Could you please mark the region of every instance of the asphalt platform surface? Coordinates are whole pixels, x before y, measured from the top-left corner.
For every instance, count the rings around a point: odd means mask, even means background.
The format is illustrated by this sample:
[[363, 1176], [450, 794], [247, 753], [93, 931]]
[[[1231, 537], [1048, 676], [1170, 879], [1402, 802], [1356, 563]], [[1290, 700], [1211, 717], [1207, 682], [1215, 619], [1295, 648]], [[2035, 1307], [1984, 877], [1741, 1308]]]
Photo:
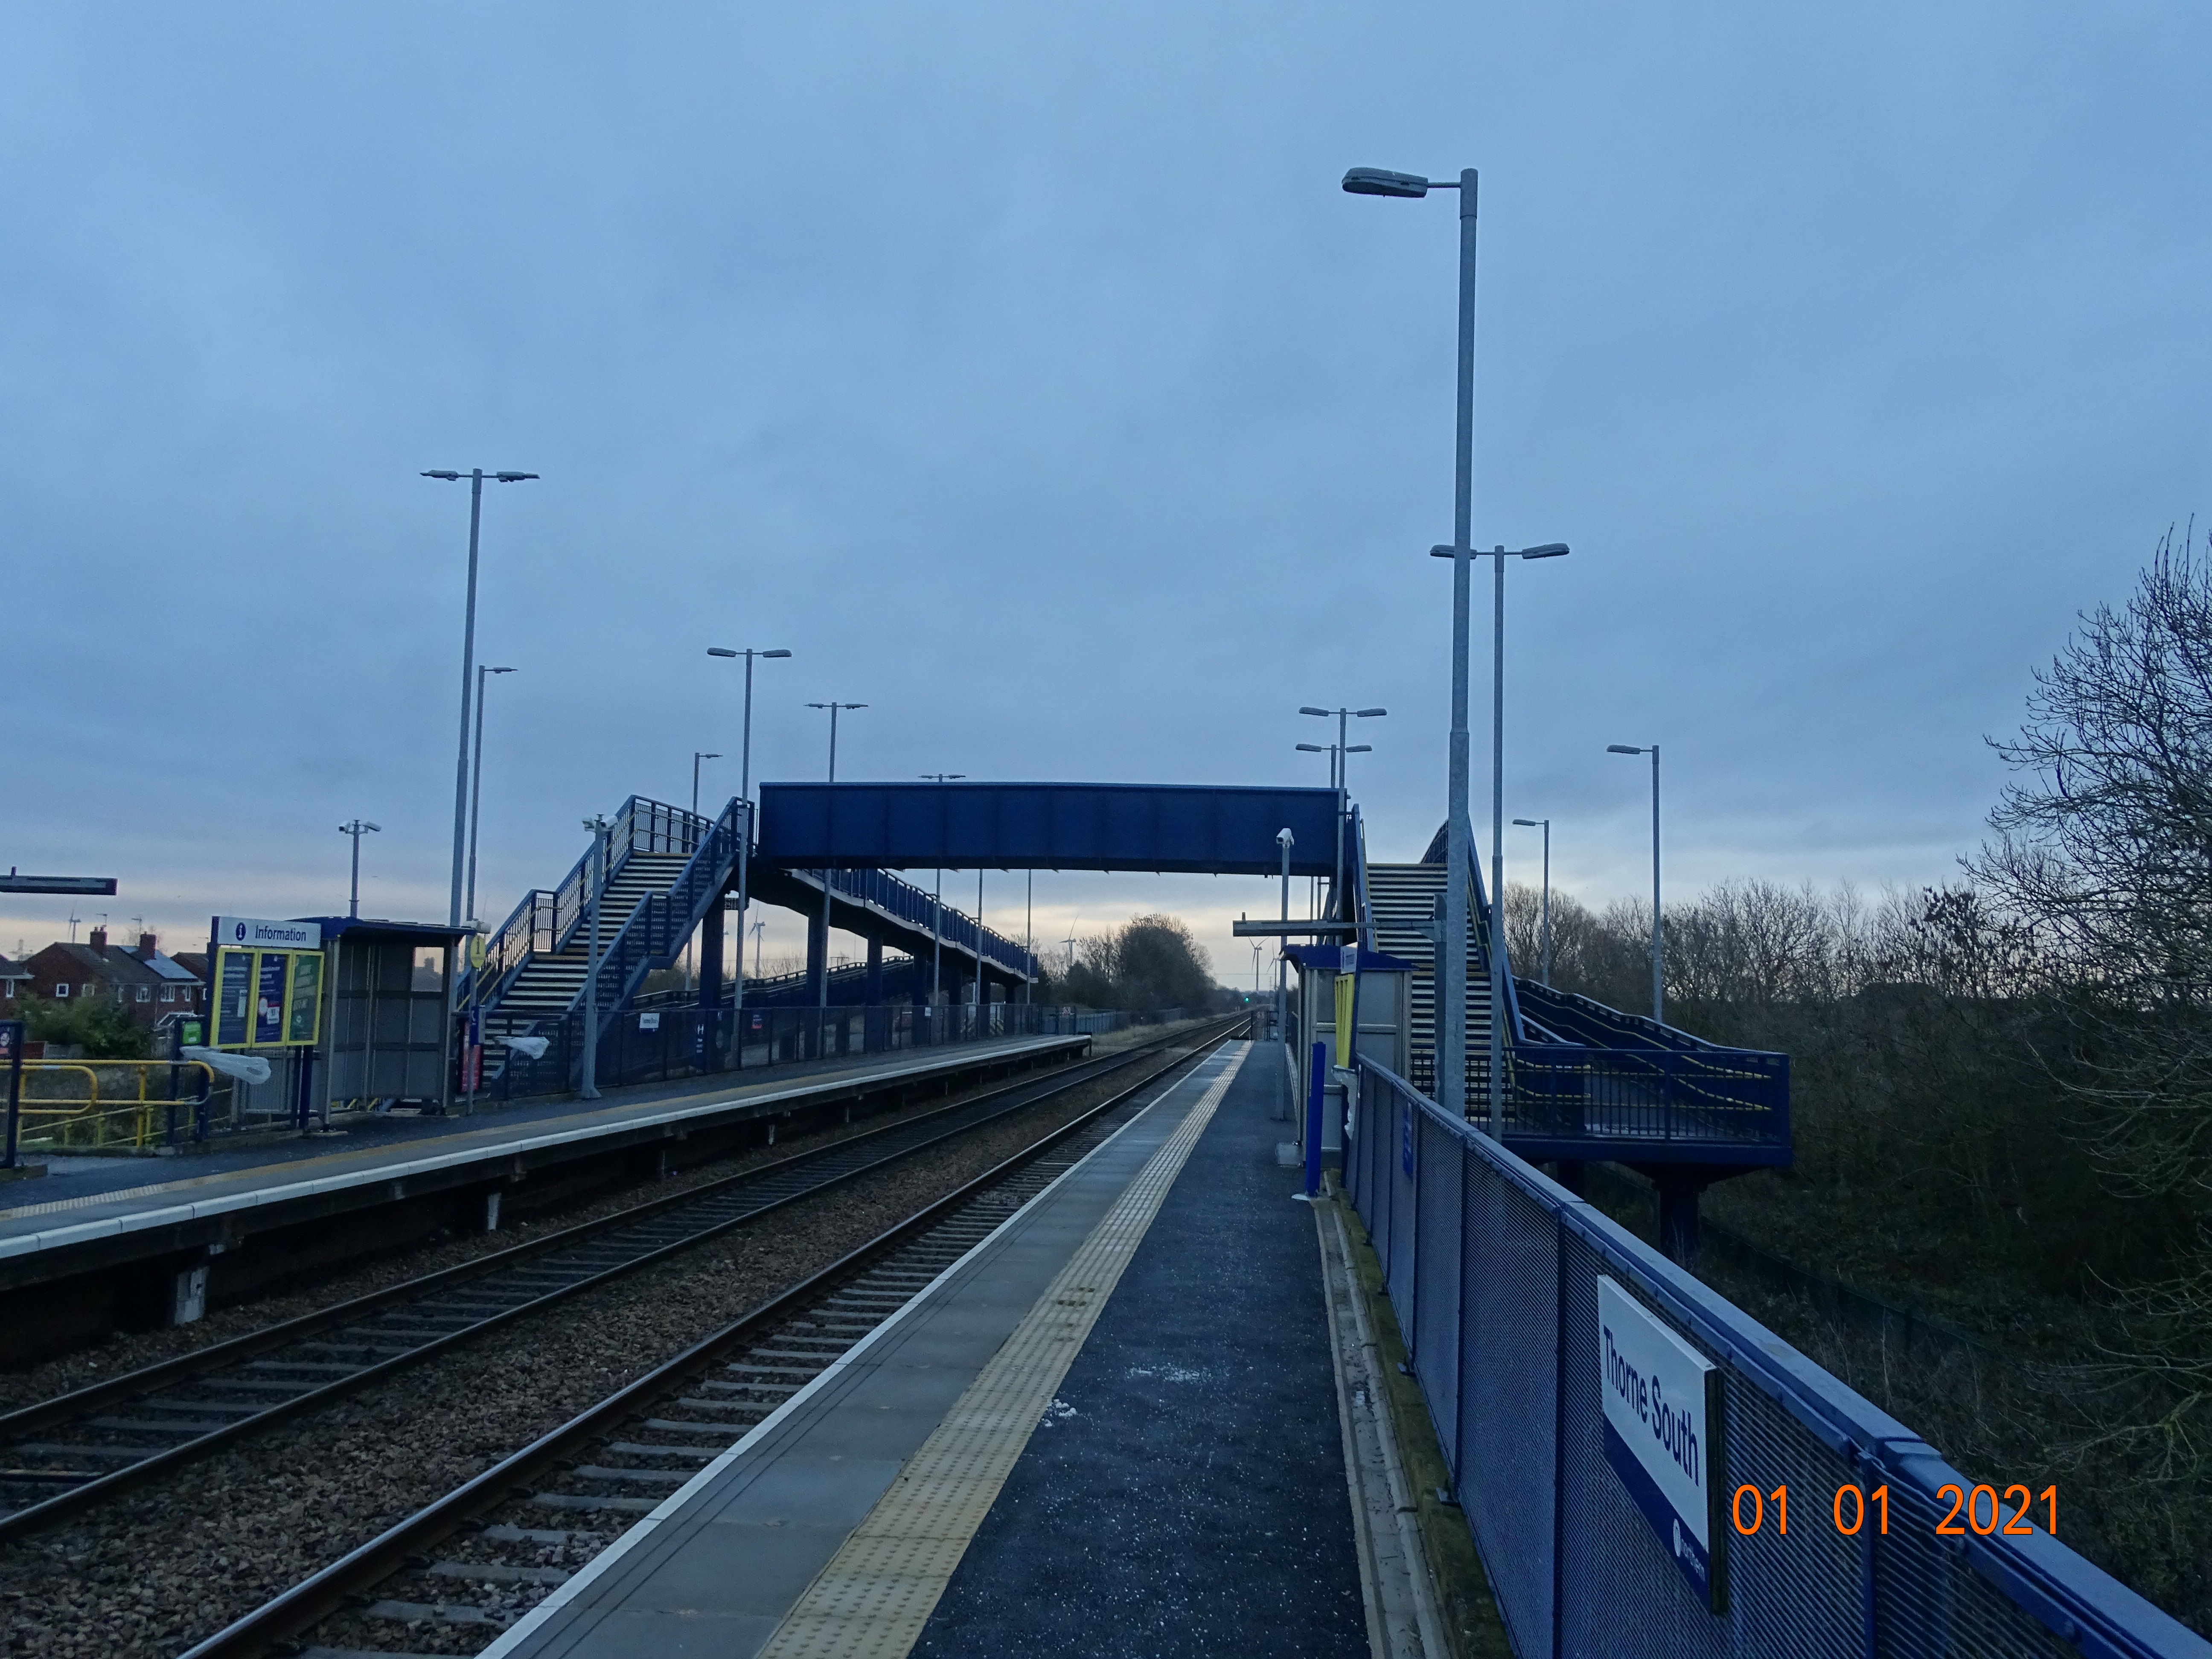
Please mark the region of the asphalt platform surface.
[[932, 1659], [1100, 1656], [1356, 1656], [1369, 1650], [1313, 1214], [1292, 1196], [1301, 1173], [1276, 1164], [1285, 1077], [1281, 1066], [1255, 1062], [1243, 1068], [1166, 1199], [1040, 1425], [970, 1545], [912, 1653]]

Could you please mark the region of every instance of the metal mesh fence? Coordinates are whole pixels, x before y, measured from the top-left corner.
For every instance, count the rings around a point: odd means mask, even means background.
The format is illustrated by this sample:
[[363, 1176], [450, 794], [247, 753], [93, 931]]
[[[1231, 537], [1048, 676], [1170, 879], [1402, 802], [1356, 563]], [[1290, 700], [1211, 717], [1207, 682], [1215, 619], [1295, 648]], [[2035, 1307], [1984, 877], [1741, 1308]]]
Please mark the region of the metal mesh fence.
[[[1935, 1659], [1935, 1656], [2212, 1659], [2212, 1647], [2037, 1528], [2008, 1536], [1991, 1500], [1955, 1535], [1937, 1531], [1954, 1506], [1945, 1487], [1973, 1490], [1933, 1449], [1627, 1231], [1364, 1059], [1343, 1164], [1346, 1189], [1371, 1235], [1467, 1518], [1516, 1655], [1663, 1659]], [[1717, 1613], [1691, 1585], [1604, 1453], [1597, 1284], [1603, 1276], [1720, 1370], [1717, 1482], [1724, 1516], [1717, 1544], [1726, 1599]], [[1726, 1522], [1728, 1496], [1746, 1487], [1764, 1495], [1760, 1524], [1740, 1528]], [[1786, 1532], [1771, 1493], [1788, 1492]]]

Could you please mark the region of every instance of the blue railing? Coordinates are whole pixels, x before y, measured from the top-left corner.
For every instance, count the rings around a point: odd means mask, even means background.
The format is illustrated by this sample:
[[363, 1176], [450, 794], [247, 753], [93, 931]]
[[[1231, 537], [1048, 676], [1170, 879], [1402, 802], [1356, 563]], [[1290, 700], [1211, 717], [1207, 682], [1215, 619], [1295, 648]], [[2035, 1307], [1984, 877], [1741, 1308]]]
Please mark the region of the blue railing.
[[[589, 847], [555, 889], [529, 890], [497, 931], [487, 938], [483, 1003], [494, 1007], [534, 954], [555, 953], [565, 946], [586, 915], [591, 851]], [[698, 814], [635, 795], [625, 801], [610, 828], [605, 880], [612, 881], [635, 853], [691, 854], [714, 823]], [[470, 999], [470, 974], [463, 973], [459, 996], [464, 1003]]]
[[[977, 955], [979, 927], [975, 919], [950, 905], [942, 904], [930, 893], [882, 870], [869, 867], [833, 871], [830, 883], [836, 892], [854, 902], [868, 905], [925, 932], [935, 927], [939, 939], [970, 956]], [[1015, 942], [985, 927], [980, 929], [981, 957], [1012, 974], [1027, 979], [1035, 978], [1036, 957]], [[818, 889], [823, 877], [818, 870], [791, 868], [786, 873]]]
[[1715, 1051], [1719, 1045], [1645, 1017], [1618, 1010], [1580, 994], [1547, 988], [1535, 981], [1516, 978], [1516, 991], [1526, 1004], [1530, 1018], [1560, 1041], [1609, 1048], [1644, 1048], [1692, 1053]]
[[1790, 1144], [1788, 1054], [1716, 1048], [1698, 1054], [1653, 1049], [1620, 1049], [1523, 1042], [1509, 1049], [1505, 1130], [1510, 1138], [1600, 1139], [1664, 1146], [1670, 1143], [1770, 1147], [1786, 1152]]
[[[1364, 1058], [1346, 1138], [1346, 1185], [1379, 1255], [1389, 1297], [1514, 1650], [1522, 1659], [1595, 1655], [1936, 1659], [1955, 1656], [2092, 1656], [2095, 1659], [2212, 1659], [2212, 1646], [2033, 1525], [2027, 1533], [1937, 1534], [1953, 1504], [1942, 1489], [1976, 1490], [1931, 1447], [1638, 1238]], [[1721, 1612], [1693, 1591], [1607, 1454], [1597, 1303], [1603, 1277], [1718, 1370], [1721, 1494], [1748, 1487], [1767, 1495], [1765, 1523], [1749, 1535], [1724, 1531], [1726, 1597]], [[1888, 1488], [1887, 1534], [1866, 1519], [1851, 1536], [1830, 1522], [1849, 1486]], [[1787, 1486], [1792, 1503], [1787, 1534], [1773, 1525], [1771, 1492]]]
[[[647, 895], [610, 940], [603, 942], [597, 984], [598, 1006], [605, 1020], [641, 985], [651, 969], [669, 964], [710, 906], [718, 902], [732, 881], [749, 809], [744, 802], [733, 799], [712, 824], [683, 812], [690, 848], [629, 847], [623, 852], [690, 850], [692, 854], [668, 890]], [[609, 881], [616, 866], [611, 858]]]

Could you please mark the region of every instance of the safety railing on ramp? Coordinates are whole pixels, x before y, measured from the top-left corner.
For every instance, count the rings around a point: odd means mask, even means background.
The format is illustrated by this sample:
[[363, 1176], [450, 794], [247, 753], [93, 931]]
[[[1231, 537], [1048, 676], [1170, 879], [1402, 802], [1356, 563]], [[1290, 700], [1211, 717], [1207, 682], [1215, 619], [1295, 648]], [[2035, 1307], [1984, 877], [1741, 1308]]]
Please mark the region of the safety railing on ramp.
[[[2017, 1498], [1966, 1480], [1917, 1437], [1607, 1218], [1364, 1058], [1346, 1139], [1346, 1184], [1380, 1256], [1389, 1292], [1516, 1654], [1539, 1656], [1758, 1656], [1759, 1659], [1936, 1659], [1936, 1656], [2124, 1656], [2126, 1659], [2212, 1659], [2212, 1646], [2062, 1545], [2046, 1529], [2039, 1487], [2021, 1518]], [[1668, 1469], [1649, 1436], [1639, 1456], [1618, 1434], [1626, 1401], [1641, 1400], [1650, 1425], [1678, 1423], [1646, 1384], [1642, 1353], [1659, 1369], [1711, 1366], [1701, 1444], [1673, 1437], [1678, 1467], [1699, 1468], [1710, 1495], [1708, 1556], [1718, 1597], [1692, 1588], [1695, 1543], [1660, 1523], [1669, 1495], [1644, 1468]], [[1776, 1513], [1787, 1487], [1787, 1532]]]

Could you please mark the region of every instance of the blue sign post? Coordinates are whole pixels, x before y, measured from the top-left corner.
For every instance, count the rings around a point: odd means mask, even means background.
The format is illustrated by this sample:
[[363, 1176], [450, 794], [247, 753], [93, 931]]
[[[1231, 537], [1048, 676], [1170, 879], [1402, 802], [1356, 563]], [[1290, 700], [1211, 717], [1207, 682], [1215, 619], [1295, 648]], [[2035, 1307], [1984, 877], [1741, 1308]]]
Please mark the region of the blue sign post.
[[1305, 1127], [1304, 1196], [1311, 1200], [1320, 1191], [1322, 1164], [1322, 1143], [1327, 1074], [1327, 1048], [1324, 1043], [1316, 1042], [1311, 1048], [1310, 1086]]
[[21, 1074], [25, 1024], [18, 1020], [0, 1022], [0, 1064], [4, 1064], [7, 1073], [7, 1087], [3, 1156], [0, 1156], [0, 1168], [15, 1170], [18, 1165], [18, 1148]]

